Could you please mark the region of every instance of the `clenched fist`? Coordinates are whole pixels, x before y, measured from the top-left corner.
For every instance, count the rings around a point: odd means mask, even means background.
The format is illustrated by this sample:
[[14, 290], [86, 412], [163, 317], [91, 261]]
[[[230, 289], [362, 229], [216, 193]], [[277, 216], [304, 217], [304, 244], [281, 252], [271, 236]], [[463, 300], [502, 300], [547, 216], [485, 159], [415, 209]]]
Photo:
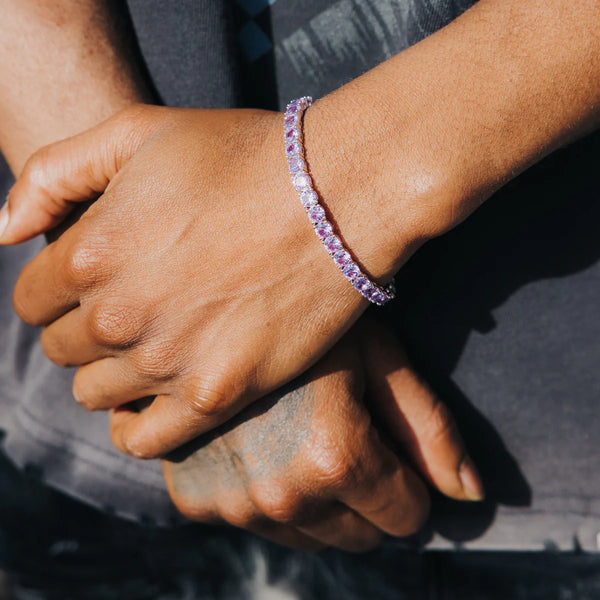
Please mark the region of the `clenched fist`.
[[245, 528], [283, 544], [311, 550], [330, 545], [355, 552], [376, 546], [384, 533], [399, 536], [415, 533], [428, 515], [429, 497], [424, 481], [432, 484], [445, 494], [460, 500], [481, 500], [482, 486], [447, 408], [415, 374], [395, 339], [379, 325], [367, 319], [337, 344], [315, 367], [283, 389], [253, 404], [228, 423], [177, 451], [163, 463], [170, 495], [183, 514], [189, 518], [205, 522], [222, 521]]

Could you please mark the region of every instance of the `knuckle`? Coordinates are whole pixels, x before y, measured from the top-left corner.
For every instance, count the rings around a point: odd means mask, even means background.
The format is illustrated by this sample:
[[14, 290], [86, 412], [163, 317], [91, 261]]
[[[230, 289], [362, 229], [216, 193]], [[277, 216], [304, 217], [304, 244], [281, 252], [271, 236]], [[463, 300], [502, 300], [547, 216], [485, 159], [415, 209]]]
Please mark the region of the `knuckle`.
[[228, 412], [235, 400], [227, 390], [222, 378], [218, 377], [209, 377], [198, 376], [189, 380], [186, 385], [185, 396], [186, 402], [194, 414], [207, 418], [216, 418]]
[[279, 523], [286, 524], [291, 524], [299, 522], [301, 515], [301, 505], [299, 496], [288, 487], [278, 482], [272, 481], [268, 483], [254, 484], [250, 486], [250, 495], [259, 512], [268, 518]]
[[65, 142], [61, 142], [50, 144], [39, 149], [30, 157], [24, 166], [20, 179], [34, 192], [42, 191], [59, 193], [61, 196], [69, 192], [71, 187], [70, 174], [69, 169], [66, 167], [61, 150], [64, 146]]
[[251, 501], [246, 497], [229, 492], [222, 495], [218, 503], [220, 516], [230, 524], [239, 528], [248, 528], [254, 525], [257, 520], [256, 510]]
[[163, 112], [160, 107], [153, 106], [140, 103], [136, 103], [122, 109], [113, 118], [111, 124], [118, 133], [120, 141], [121, 150], [126, 154], [135, 150], [155, 129], [158, 125]]
[[121, 347], [133, 344], [140, 337], [140, 332], [143, 327], [143, 320], [139, 314], [139, 309], [118, 301], [109, 302], [105, 301], [91, 309], [88, 319], [88, 325], [89, 331], [94, 340], [101, 344], [106, 346]]
[[[72, 244], [65, 254], [63, 273], [68, 282], [87, 284], [92, 284], [96, 282], [99, 274], [103, 269], [106, 262], [106, 254], [102, 248], [98, 246], [80, 242]], [[89, 235], [84, 237], [89, 239]]]
[[23, 168], [20, 178], [26, 185], [34, 187], [46, 187], [49, 179], [49, 165], [51, 153], [50, 146], [46, 146], [39, 149], [30, 156]]
[[308, 459], [314, 474], [321, 485], [330, 486], [336, 488], [342, 488], [357, 485], [361, 480], [362, 467], [361, 460], [351, 448], [337, 440], [330, 440], [312, 445]]
[[[152, 460], [163, 457], [161, 451], [156, 447], [148, 445], [147, 441], [130, 434], [123, 434], [119, 440], [119, 443], [115, 443], [124, 453], [136, 458], [144, 460]], [[113, 436], [113, 442], [115, 442], [115, 438]]]
[[187, 519], [194, 521], [198, 521], [202, 520], [203, 512], [202, 508], [194, 498], [172, 492], [170, 494], [173, 503], [178, 511]]
[[[167, 381], [176, 376], [178, 371], [175, 362], [177, 358], [171, 356], [176, 348], [176, 344], [162, 340], [145, 341], [137, 347], [131, 357], [132, 363], [137, 373], [143, 377], [155, 381]], [[141, 331], [145, 324], [141, 322], [137, 328], [138, 335], [138, 339], [141, 338]]]
[[202, 495], [191, 495], [183, 493], [180, 493], [170, 485], [168, 490], [171, 500], [180, 514], [191, 521], [208, 521], [212, 516], [206, 505], [206, 501]]

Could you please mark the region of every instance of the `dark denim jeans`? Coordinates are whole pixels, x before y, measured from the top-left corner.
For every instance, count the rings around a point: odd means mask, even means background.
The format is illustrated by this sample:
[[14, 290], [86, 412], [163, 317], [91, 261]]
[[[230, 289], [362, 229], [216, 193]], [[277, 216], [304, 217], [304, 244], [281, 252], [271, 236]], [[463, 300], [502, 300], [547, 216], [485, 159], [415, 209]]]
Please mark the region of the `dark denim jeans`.
[[580, 553], [415, 552], [400, 548], [396, 542], [388, 541], [382, 548], [365, 555], [351, 555], [329, 550], [314, 557], [283, 549], [233, 529], [193, 526], [165, 529], [135, 524], [104, 514], [54, 491], [27, 474], [16, 471], [6, 459], [0, 457], [0, 556], [3, 568], [12, 576], [12, 592], [14, 600], [254, 600], [278, 599], [372, 600], [592, 600], [600, 597], [600, 556]]

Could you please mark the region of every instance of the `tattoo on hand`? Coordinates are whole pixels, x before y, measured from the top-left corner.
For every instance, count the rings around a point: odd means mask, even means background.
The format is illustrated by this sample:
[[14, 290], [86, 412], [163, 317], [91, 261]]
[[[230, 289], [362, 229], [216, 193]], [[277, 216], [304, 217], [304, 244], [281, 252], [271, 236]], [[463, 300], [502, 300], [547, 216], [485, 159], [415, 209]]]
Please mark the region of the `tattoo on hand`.
[[232, 420], [209, 434], [202, 436], [171, 454], [167, 459], [171, 464], [174, 492], [179, 495], [190, 497], [212, 497], [220, 489], [247, 489], [250, 481], [270, 477], [286, 469], [301, 447], [311, 436], [310, 426], [314, 408], [314, 383], [306, 382], [301, 379], [272, 394], [257, 402]]

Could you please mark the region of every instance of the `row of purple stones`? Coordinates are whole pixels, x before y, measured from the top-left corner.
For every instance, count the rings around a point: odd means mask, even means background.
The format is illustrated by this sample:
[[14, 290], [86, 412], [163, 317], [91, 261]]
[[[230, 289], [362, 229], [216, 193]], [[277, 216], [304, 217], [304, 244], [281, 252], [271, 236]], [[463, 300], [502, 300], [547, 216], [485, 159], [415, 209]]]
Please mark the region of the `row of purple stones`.
[[301, 201], [306, 210], [317, 235], [333, 258], [335, 263], [357, 291], [374, 304], [382, 305], [391, 300], [395, 297], [395, 288], [393, 282], [385, 287], [378, 286], [367, 277], [353, 260], [350, 254], [344, 247], [339, 237], [334, 234], [331, 223], [327, 220], [324, 208], [320, 205], [318, 196], [314, 189], [313, 184], [306, 165], [302, 135], [302, 119], [304, 111], [312, 104], [312, 97], [302, 97], [289, 103], [286, 109], [284, 117], [284, 130], [286, 154], [293, 185], [300, 194]]

